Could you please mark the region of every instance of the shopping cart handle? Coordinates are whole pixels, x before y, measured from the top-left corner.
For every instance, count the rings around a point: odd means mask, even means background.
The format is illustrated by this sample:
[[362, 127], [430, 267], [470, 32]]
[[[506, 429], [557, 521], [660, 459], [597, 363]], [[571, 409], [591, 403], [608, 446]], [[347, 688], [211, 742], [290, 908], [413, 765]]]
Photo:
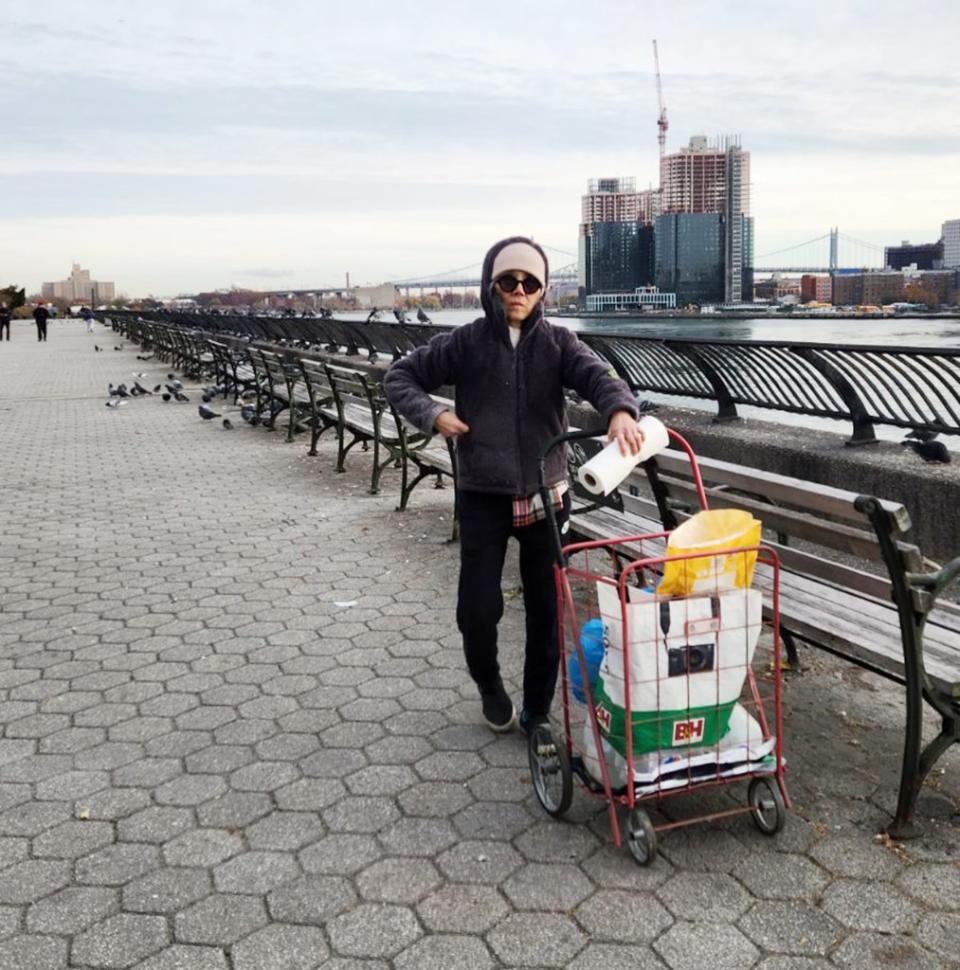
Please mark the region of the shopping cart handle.
[[566, 432], [553, 438], [547, 445], [538, 460], [539, 478], [539, 483], [541, 491], [546, 487], [545, 476], [546, 460], [553, 449], [569, 441], [601, 437], [606, 434], [606, 430], [601, 428], [592, 430], [579, 429]]

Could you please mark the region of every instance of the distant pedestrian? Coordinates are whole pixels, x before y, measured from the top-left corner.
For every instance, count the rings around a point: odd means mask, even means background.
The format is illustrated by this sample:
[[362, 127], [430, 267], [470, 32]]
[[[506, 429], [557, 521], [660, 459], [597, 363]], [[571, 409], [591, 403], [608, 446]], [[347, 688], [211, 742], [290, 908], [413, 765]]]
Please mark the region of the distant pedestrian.
[[90, 307], [84, 305], [81, 309], [80, 314], [85, 324], [85, 331], [88, 333], [94, 333], [94, 328], [93, 324], [94, 320], [94, 315]]
[[38, 341], [47, 341], [47, 324], [50, 314], [47, 308], [42, 304], [38, 304], [34, 310], [33, 315], [37, 327]]
[[9, 343], [10, 339], [11, 312], [4, 303], [0, 307], [0, 342], [3, 339], [4, 329], [6, 333], [6, 338]]

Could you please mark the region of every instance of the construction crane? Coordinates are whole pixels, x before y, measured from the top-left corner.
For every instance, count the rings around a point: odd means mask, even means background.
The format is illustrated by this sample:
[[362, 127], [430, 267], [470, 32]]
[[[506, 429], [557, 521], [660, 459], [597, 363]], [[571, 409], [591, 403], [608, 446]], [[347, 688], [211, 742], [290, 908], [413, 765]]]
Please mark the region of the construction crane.
[[665, 154], [665, 149], [668, 127], [669, 127], [666, 110], [663, 99], [661, 76], [658, 54], [657, 40], [653, 39], [653, 47], [655, 62], [655, 70], [659, 109], [658, 126], [658, 140], [660, 156], [662, 160]]

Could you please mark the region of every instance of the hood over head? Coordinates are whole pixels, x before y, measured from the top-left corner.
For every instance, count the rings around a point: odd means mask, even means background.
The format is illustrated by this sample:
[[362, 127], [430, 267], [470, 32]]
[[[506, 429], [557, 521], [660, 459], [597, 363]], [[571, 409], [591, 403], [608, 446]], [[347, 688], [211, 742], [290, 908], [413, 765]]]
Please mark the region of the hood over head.
[[[488, 318], [506, 322], [501, 301], [493, 294], [493, 286], [495, 278], [512, 269], [520, 270], [536, 277], [543, 285], [540, 298], [529, 319], [543, 315], [543, 300], [548, 283], [549, 267], [546, 255], [541, 247], [530, 238], [521, 236], [512, 236], [495, 243], [488, 251], [483, 260], [481, 283], [481, 304]], [[502, 252], [505, 258], [498, 259]], [[540, 270], [542, 260], [542, 274]]]

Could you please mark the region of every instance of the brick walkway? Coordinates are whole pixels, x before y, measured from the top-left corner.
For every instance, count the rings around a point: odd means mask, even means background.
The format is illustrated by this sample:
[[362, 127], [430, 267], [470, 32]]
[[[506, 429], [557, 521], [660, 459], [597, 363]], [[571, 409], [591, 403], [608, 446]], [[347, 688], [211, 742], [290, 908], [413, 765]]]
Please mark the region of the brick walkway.
[[[495, 738], [478, 724], [479, 707], [463, 671], [453, 613], [457, 549], [446, 544], [452, 495], [423, 488], [400, 517], [390, 474], [382, 497], [366, 495], [367, 456], [351, 453], [347, 475], [334, 474], [330, 439], [311, 460], [302, 445], [242, 424], [232, 432], [198, 418], [195, 405], [136, 399], [117, 412], [103, 407], [105, 388], [143, 370], [151, 387], [168, 372], [104, 330], [85, 336], [80, 322], [55, 322], [44, 346], [25, 322], [14, 324], [14, 342], [0, 344], [0, 604], [0, 970], [139, 967], [145, 970], [446, 970], [521, 967], [813, 970], [829, 967], [935, 968], [960, 965], [959, 760], [951, 754], [922, 802], [926, 838], [897, 848], [873, 840], [892, 806], [902, 721], [897, 689], [813, 654], [808, 673], [787, 683], [787, 744], [796, 811], [775, 841], [758, 835], [746, 817], [664, 834], [661, 857], [645, 870], [610, 845], [603, 806], [577, 792], [570, 825], [546, 818], [532, 794], [521, 737]], [[503, 625], [507, 673], [516, 687], [522, 614], [512, 599]]]

